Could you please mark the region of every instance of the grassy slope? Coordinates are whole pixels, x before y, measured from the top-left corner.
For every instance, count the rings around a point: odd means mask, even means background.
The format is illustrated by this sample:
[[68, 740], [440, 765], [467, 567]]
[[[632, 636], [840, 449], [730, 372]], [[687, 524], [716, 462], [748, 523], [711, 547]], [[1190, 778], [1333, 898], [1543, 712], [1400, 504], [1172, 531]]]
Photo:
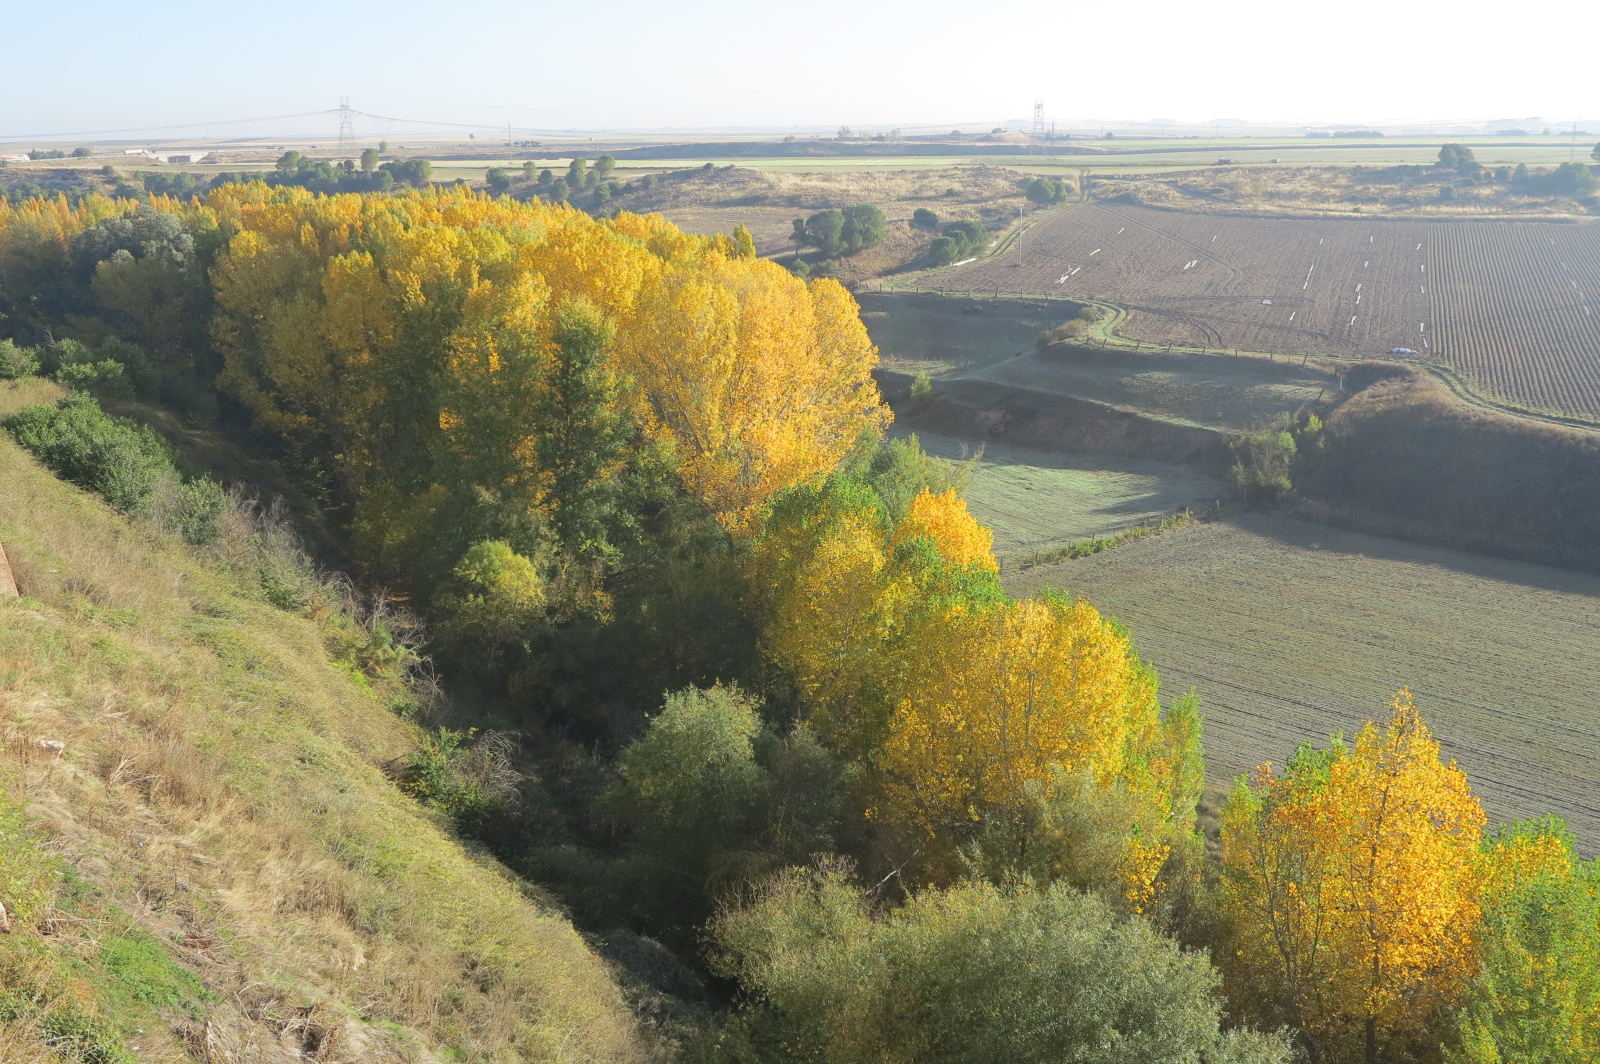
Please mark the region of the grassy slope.
[[[55, 478], [0, 435], [0, 532], [26, 597], [0, 605], [0, 883], [16, 930], [0, 940], [0, 987], [37, 987], [34, 997], [0, 995], [0, 1059], [50, 1059], [39, 1046], [90, 1013], [137, 1049], [137, 1060], [290, 1060], [312, 1051], [318, 1060], [631, 1060], [643, 1052], [611, 976], [566, 921], [495, 864], [470, 852], [387, 780], [381, 766], [412, 747], [416, 733], [328, 654], [317, 623], [268, 606], [244, 579]], [[22, 390], [0, 384], [0, 415], [47, 396], [50, 386], [30, 381]], [[66, 744], [60, 757], [40, 747], [42, 739]]]

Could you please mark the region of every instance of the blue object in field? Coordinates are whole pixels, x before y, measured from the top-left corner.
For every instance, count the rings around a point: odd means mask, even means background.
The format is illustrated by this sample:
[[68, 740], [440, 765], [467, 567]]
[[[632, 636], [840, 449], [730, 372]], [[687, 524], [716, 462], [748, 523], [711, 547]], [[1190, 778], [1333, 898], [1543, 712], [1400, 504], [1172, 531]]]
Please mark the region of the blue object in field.
[[1404, 348], [1395, 348], [1388, 353], [1395, 355], [1414, 355], [1418, 353], [1415, 350]]

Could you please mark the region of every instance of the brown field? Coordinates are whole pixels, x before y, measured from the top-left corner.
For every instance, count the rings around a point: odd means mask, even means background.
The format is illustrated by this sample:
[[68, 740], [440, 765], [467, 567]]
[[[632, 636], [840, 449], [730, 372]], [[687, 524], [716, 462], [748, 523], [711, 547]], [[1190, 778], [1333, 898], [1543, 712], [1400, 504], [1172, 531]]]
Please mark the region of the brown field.
[[1159, 668], [1167, 698], [1195, 686], [1205, 707], [1207, 764], [1214, 781], [1224, 781], [1268, 759], [1282, 763], [1300, 742], [1355, 729], [1368, 716], [1381, 716], [1397, 687], [1409, 685], [1447, 754], [1461, 762], [1493, 822], [1553, 811], [1568, 819], [1586, 853], [1600, 849], [1600, 761], [1594, 757], [1594, 737], [1600, 721], [1600, 578], [1354, 533], [1271, 514], [1244, 513], [1228, 520], [1180, 530], [1076, 561], [1006, 576], [1013, 594], [1034, 594], [1051, 585], [1068, 588], [1129, 625], [1142, 656]]
[[1186, 347], [1359, 357], [1381, 356], [1396, 348], [1414, 349], [1422, 360], [1448, 363], [1488, 393], [1528, 407], [1600, 418], [1600, 223], [1271, 219], [1169, 212], [1115, 204], [1061, 209], [1031, 225], [1009, 248], [991, 258], [939, 271], [922, 282], [953, 290], [1046, 294], [1110, 301], [1131, 311], [1120, 332], [1131, 339]]

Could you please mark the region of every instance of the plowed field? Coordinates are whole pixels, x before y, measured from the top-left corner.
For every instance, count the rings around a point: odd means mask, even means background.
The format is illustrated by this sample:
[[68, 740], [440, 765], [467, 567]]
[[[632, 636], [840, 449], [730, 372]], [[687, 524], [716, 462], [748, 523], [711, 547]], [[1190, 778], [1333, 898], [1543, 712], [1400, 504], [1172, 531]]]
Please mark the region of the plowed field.
[[1035, 223], [1002, 254], [937, 272], [934, 283], [941, 288], [1062, 295], [1115, 302], [1133, 312], [1121, 331], [1127, 337], [1160, 344], [1300, 354], [1382, 356], [1397, 348], [1412, 349], [1424, 360], [1449, 363], [1490, 394], [1527, 406], [1600, 418], [1600, 223], [1429, 222], [1252, 218], [1159, 211], [1136, 207], [1096, 205], [1061, 210]]
[[1130, 626], [1142, 656], [1158, 668], [1168, 697], [1194, 686], [1204, 702], [1208, 771], [1221, 782], [1269, 759], [1281, 764], [1302, 740], [1323, 740], [1334, 730], [1350, 733], [1368, 716], [1382, 716], [1395, 689], [1408, 684], [1448, 755], [1461, 762], [1493, 822], [1553, 811], [1568, 819], [1586, 853], [1600, 851], [1600, 760], [1593, 755], [1600, 718], [1600, 578], [1348, 532], [1268, 514], [1245, 514], [1236, 519], [1175, 531], [1087, 558], [1007, 576], [1012, 593], [1035, 594], [1047, 585], [1064, 586]]

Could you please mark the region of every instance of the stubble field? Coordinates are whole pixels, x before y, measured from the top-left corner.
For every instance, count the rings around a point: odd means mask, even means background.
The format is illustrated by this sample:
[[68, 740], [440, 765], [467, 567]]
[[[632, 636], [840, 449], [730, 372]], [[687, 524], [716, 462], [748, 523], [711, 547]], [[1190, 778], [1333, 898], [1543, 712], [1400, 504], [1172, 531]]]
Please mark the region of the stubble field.
[[1411, 349], [1419, 360], [1448, 363], [1490, 394], [1527, 407], [1600, 418], [1600, 223], [1327, 220], [1190, 214], [1119, 205], [1093, 205], [1059, 210], [1033, 224], [1003, 253], [933, 274], [927, 283], [954, 290], [1047, 294], [1112, 302], [1132, 311], [1121, 334], [1158, 345], [1352, 357], [1383, 357], [1395, 349]]
[[1494, 822], [1554, 811], [1567, 819], [1587, 853], [1600, 849], [1600, 764], [1593, 752], [1600, 719], [1600, 578], [1363, 535], [1269, 514], [1245, 513], [1232, 519], [1179, 530], [1076, 561], [1006, 576], [1015, 594], [1037, 594], [1048, 586], [1064, 587], [1129, 625], [1142, 656], [1158, 668], [1168, 698], [1195, 686], [1205, 706], [1207, 766], [1214, 781], [1224, 781], [1267, 760], [1283, 763], [1299, 742], [1355, 730], [1368, 717], [1381, 717], [1396, 688], [1408, 684], [1448, 755], [1461, 763]]

